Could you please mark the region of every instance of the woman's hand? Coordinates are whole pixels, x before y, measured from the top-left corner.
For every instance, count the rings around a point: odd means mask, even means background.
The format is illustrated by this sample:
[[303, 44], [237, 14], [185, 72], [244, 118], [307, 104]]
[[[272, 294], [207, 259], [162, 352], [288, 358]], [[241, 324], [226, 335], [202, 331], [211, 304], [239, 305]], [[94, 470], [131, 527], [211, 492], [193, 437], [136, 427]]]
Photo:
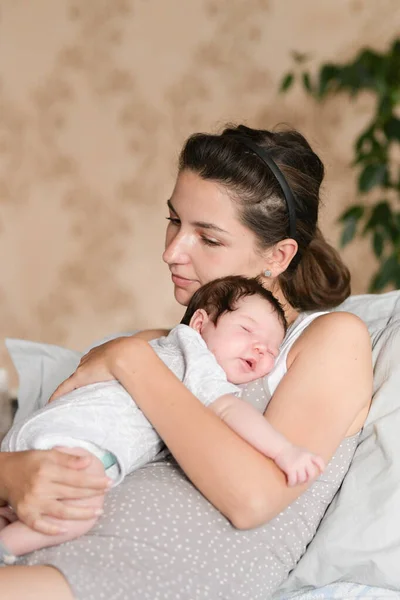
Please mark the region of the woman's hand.
[[58, 386], [50, 398], [49, 402], [51, 402], [60, 396], [68, 393], [78, 388], [94, 383], [102, 381], [109, 381], [115, 379], [113, 371], [115, 361], [128, 346], [132, 345], [133, 337], [121, 337], [107, 342], [92, 349], [86, 354], [82, 358], [76, 370], [71, 376]]
[[[63, 532], [46, 517], [63, 519], [82, 520], [90, 519], [97, 515], [96, 509], [91, 506], [90, 498], [104, 494], [110, 486], [110, 480], [106, 477], [89, 475], [86, 471], [91, 462], [91, 455], [79, 456], [69, 454], [55, 450], [35, 450], [7, 453], [0, 453], [0, 489], [2, 499], [7, 501], [21, 520], [34, 530], [49, 535], [55, 535]], [[60, 499], [88, 499], [87, 507], [69, 505], [60, 501]]]
[[76, 370], [71, 376], [58, 386], [50, 398], [49, 402], [51, 402], [60, 396], [70, 392], [78, 388], [94, 383], [116, 379], [115, 370], [120, 359], [134, 365], [143, 350], [143, 342], [151, 340], [169, 334], [168, 330], [161, 329], [153, 330], [140, 331], [132, 336], [126, 336], [117, 338], [95, 347], [83, 356]]

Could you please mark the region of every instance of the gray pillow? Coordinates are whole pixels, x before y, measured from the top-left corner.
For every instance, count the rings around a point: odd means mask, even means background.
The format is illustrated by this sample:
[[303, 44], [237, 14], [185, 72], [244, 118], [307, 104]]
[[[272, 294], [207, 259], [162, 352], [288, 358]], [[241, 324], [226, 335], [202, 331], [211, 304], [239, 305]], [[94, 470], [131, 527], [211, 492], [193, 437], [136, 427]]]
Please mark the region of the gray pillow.
[[352, 463], [341, 488], [327, 511], [314, 538], [303, 557], [279, 591], [278, 597], [286, 598], [289, 593], [301, 589], [317, 588], [339, 581], [347, 581], [379, 587], [400, 590], [400, 358], [400, 290], [378, 296], [368, 295], [350, 298], [340, 308], [353, 312], [365, 320], [371, 335], [373, 347], [374, 375], [373, 402]]
[[15, 421], [25, 418], [45, 405], [51, 395], [61, 382], [71, 375], [77, 367], [83, 354], [79, 352], [53, 345], [40, 343], [25, 340], [6, 338], [5, 343], [19, 377], [18, 402], [18, 407], [15, 417]]

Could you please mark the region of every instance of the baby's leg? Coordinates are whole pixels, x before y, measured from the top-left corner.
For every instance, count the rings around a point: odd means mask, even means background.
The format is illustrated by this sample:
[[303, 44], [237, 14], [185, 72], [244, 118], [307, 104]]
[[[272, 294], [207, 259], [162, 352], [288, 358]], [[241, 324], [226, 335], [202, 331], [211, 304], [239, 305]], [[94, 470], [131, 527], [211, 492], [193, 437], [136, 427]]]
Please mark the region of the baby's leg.
[[[18, 520], [10, 524], [0, 531], [0, 542], [7, 550], [11, 554], [15, 556], [20, 556], [39, 549], [60, 544], [84, 534], [91, 529], [97, 519], [95, 518], [86, 521], [49, 519], [54, 523], [63, 528], [66, 532], [56, 535], [46, 535], [35, 531], [31, 529], [25, 524]], [[104, 468], [102, 462], [96, 457], [92, 456], [92, 461], [90, 466], [88, 467], [87, 472], [94, 475], [104, 475]], [[101, 514], [104, 501], [104, 495], [100, 495], [90, 500], [91, 504], [99, 510], [99, 515]], [[77, 455], [87, 455], [88, 451], [79, 449], [60, 449], [58, 450]], [[70, 505], [87, 505], [87, 499], [80, 500], [64, 500], [64, 502]]]

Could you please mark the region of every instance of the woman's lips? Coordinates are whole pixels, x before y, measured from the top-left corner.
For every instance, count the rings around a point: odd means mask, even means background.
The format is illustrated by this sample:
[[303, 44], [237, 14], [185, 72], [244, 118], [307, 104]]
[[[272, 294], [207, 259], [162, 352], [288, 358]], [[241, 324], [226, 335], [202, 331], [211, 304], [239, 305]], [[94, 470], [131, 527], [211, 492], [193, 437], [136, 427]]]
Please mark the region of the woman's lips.
[[178, 275], [171, 274], [171, 276], [173, 283], [179, 287], [187, 287], [194, 281], [189, 279], [188, 279], [177, 276]]

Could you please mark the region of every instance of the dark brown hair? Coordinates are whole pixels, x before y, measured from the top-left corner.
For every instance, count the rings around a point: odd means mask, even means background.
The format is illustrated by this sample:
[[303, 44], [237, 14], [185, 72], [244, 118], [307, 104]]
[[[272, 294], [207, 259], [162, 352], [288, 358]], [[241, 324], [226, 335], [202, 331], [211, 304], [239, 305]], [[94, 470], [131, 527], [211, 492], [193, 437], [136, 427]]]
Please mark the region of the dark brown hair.
[[248, 278], [241, 276], [229, 276], [216, 279], [204, 285], [195, 292], [190, 301], [180, 324], [189, 325], [191, 319], [196, 310], [201, 309], [205, 310], [214, 324], [217, 324], [218, 320], [222, 314], [236, 310], [240, 300], [246, 297], [256, 295], [268, 302], [281, 323], [285, 333], [287, 329], [287, 324], [283, 309], [279, 302], [270, 291], [264, 288], [261, 282], [258, 278]]
[[230, 196], [238, 205], [240, 221], [256, 235], [259, 250], [263, 251], [289, 236], [289, 223], [287, 206], [281, 187], [269, 167], [253, 152], [244, 145], [237, 136], [246, 137], [268, 152], [284, 175], [295, 200], [297, 253], [286, 270], [278, 278], [281, 289], [288, 302], [298, 310], [328, 309], [337, 306], [350, 295], [350, 274], [336, 250], [325, 240], [318, 227], [319, 192], [324, 175], [323, 164], [302, 135], [295, 131], [278, 131], [256, 130], [241, 126], [226, 128], [220, 135], [194, 134], [187, 140], [180, 155], [179, 170], [189, 169], [205, 179], [214, 181], [224, 186]]

